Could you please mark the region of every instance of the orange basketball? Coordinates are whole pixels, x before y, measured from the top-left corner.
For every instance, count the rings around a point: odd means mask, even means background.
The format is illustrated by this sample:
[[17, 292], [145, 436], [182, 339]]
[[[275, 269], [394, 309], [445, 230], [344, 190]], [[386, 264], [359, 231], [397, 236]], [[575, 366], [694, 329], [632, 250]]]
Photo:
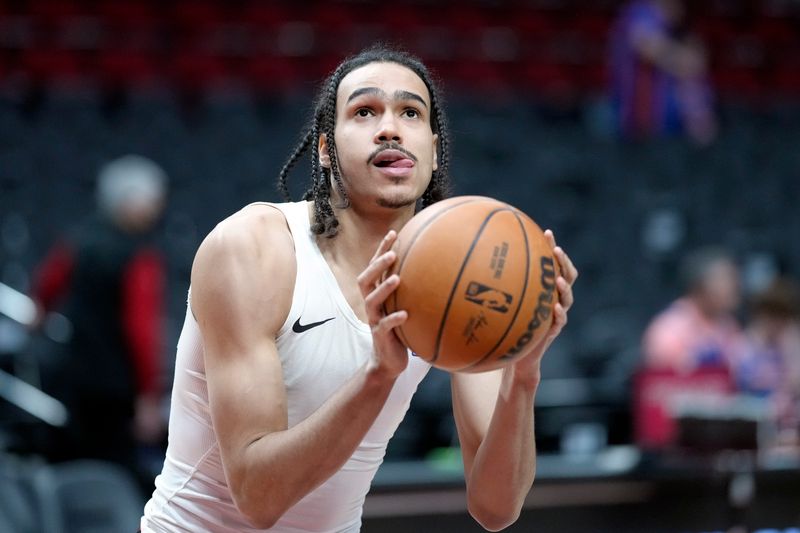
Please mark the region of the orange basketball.
[[416, 214], [400, 232], [393, 248], [398, 256], [390, 272], [399, 274], [400, 284], [385, 304], [385, 311], [406, 310], [409, 314], [406, 323], [395, 330], [401, 341], [413, 352], [437, 367], [449, 371], [480, 372], [500, 367], [527, 353], [547, 332], [552, 322], [553, 308], [558, 296], [555, 284], [558, 266], [540, 227], [521, 211], [495, 199], [477, 196], [460, 196], [438, 202]]

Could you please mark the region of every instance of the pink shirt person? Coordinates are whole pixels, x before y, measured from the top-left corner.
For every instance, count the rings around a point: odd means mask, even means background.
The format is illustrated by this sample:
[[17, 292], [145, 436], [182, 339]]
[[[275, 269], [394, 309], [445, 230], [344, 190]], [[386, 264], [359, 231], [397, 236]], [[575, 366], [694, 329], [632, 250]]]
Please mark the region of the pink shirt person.
[[703, 249], [687, 257], [683, 267], [683, 274], [687, 292], [654, 318], [646, 330], [643, 339], [644, 365], [648, 368], [671, 369], [679, 373], [688, 373], [704, 367], [731, 368], [742, 343], [742, 331], [734, 314], [739, 305], [740, 297], [738, 270], [732, 259], [721, 250], [713, 249]]

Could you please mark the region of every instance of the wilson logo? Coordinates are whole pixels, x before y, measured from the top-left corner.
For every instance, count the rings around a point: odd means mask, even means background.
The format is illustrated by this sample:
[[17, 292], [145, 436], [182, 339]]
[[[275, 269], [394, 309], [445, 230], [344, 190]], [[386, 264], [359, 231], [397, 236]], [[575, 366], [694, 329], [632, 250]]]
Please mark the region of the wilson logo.
[[511, 349], [500, 358], [507, 359], [517, 356], [522, 349], [530, 342], [537, 329], [541, 326], [542, 322], [547, 321], [551, 317], [555, 290], [555, 286], [556, 274], [554, 261], [552, 257], [543, 256], [540, 261], [541, 269], [541, 273], [540, 282], [543, 289], [538, 298], [537, 304], [534, 310], [533, 315], [527, 326], [526, 330]]

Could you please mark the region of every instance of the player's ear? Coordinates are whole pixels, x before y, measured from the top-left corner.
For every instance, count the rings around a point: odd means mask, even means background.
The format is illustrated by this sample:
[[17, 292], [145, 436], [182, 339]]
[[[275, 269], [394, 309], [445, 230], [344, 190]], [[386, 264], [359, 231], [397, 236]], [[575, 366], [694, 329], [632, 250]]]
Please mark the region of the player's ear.
[[438, 170], [438, 138], [439, 138], [438, 134], [433, 134], [433, 161], [432, 170]]
[[330, 156], [328, 150], [327, 137], [325, 133], [321, 133], [319, 137], [318, 142], [319, 164], [324, 168], [330, 168]]

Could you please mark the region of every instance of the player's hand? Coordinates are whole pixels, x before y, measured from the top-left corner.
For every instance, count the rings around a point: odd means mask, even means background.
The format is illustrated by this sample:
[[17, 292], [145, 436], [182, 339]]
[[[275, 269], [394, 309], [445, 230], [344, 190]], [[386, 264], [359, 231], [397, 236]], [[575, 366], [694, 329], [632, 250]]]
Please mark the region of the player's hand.
[[533, 348], [531, 352], [514, 363], [515, 378], [524, 380], [537, 385], [540, 378], [540, 362], [545, 352], [560, 333], [568, 321], [568, 312], [574, 301], [574, 297], [572, 288], [579, 274], [571, 260], [561, 247], [557, 246], [553, 232], [548, 229], [544, 234], [553, 251], [554, 256], [559, 266], [559, 275], [556, 280], [556, 286], [558, 293], [558, 300], [553, 307], [554, 318], [549, 330], [542, 340]]
[[401, 310], [387, 315], [384, 311], [384, 302], [399, 284], [399, 278], [396, 274], [384, 276], [398, 256], [391, 248], [398, 235], [393, 229], [383, 239], [367, 267], [357, 278], [358, 284], [365, 303], [367, 315], [373, 338], [373, 359], [371, 369], [379, 371], [392, 379], [400, 374], [406, 367], [408, 363], [407, 349], [395, 335], [394, 328], [403, 324], [407, 319], [407, 311]]

